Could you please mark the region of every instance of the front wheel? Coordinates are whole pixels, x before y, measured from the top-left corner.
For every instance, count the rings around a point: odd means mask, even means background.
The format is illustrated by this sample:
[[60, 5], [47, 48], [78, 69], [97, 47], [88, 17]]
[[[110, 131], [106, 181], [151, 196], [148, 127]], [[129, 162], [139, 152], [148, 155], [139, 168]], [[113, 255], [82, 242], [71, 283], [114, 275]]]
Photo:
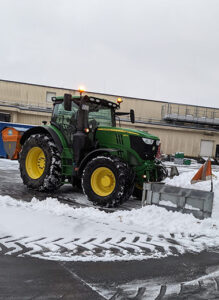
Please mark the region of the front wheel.
[[60, 187], [62, 183], [61, 164], [61, 159], [60, 154], [58, 150], [51, 137], [47, 135], [43, 134], [37, 134], [29, 137], [25, 142], [20, 153], [19, 164], [20, 162], [20, 173], [24, 184], [29, 188], [40, 191], [52, 191]]
[[86, 166], [83, 172], [82, 179], [82, 187], [84, 192], [87, 196], [90, 201], [97, 205], [108, 207], [113, 207], [125, 201], [129, 198], [132, 191], [128, 185], [129, 171], [127, 164], [115, 157], [98, 156], [90, 161]]

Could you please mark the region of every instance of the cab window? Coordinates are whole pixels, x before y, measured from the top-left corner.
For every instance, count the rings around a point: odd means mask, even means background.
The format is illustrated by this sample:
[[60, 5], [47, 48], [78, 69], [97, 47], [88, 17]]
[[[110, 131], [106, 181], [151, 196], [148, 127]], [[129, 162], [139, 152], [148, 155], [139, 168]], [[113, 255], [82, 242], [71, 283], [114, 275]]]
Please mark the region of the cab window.
[[76, 117], [78, 109], [78, 106], [72, 101], [71, 111], [68, 111], [64, 110], [64, 102], [55, 104], [55, 106], [53, 112], [53, 118], [52, 116], [53, 121], [60, 125], [67, 125], [71, 123], [76, 125]]
[[103, 126], [113, 126], [112, 117], [112, 112], [110, 108], [106, 107], [107, 108], [102, 107], [94, 111], [89, 111], [88, 118], [88, 122], [96, 121], [98, 127]]

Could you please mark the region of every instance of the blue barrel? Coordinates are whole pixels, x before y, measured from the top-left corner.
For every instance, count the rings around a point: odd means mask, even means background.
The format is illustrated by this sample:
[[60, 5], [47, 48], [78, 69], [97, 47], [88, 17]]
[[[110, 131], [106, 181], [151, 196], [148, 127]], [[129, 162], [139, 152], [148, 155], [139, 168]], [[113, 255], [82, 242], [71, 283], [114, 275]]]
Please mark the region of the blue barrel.
[[7, 158], [7, 154], [6, 153], [3, 145], [2, 134], [1, 135], [2, 130], [6, 128], [7, 127], [16, 127], [16, 129], [20, 128], [24, 129], [25, 127], [28, 131], [28, 129], [34, 127], [34, 125], [20, 124], [8, 122], [0, 122], [0, 157], [3, 158]]

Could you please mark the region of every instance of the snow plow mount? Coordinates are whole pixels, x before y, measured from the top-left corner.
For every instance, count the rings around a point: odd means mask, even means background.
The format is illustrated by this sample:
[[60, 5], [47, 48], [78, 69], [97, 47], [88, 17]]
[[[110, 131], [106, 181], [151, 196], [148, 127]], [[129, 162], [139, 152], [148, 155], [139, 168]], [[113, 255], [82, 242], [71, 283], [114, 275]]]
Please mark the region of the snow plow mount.
[[149, 205], [153, 205], [151, 204], [157, 205], [161, 207], [165, 207], [166, 209], [175, 211], [179, 211], [183, 213], [191, 213], [197, 218], [202, 219], [206, 218], [211, 217], [213, 204], [214, 193], [212, 192], [205, 191], [178, 187], [164, 184], [165, 183], [143, 183], [142, 202], [142, 206]]

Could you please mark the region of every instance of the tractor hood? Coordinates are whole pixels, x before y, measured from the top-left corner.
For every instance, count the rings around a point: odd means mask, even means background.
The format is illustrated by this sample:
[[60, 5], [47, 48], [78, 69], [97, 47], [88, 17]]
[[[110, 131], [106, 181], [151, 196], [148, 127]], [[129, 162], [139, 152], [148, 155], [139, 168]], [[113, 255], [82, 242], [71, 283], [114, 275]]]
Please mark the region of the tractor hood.
[[117, 127], [97, 127], [96, 138], [99, 142], [99, 146], [103, 148], [110, 148], [121, 149], [126, 160], [131, 160], [133, 165], [142, 165], [143, 161], [148, 160], [154, 160], [156, 156], [160, 142], [159, 138], [150, 134], [146, 132], [134, 129], [130, 129]]
[[119, 134], [123, 134], [138, 136], [144, 138], [148, 138], [154, 140], [159, 140], [159, 138], [150, 134], [147, 132], [139, 130], [126, 128], [116, 127], [99, 127], [97, 130], [101, 132], [105, 131], [106, 132], [114, 132]]

